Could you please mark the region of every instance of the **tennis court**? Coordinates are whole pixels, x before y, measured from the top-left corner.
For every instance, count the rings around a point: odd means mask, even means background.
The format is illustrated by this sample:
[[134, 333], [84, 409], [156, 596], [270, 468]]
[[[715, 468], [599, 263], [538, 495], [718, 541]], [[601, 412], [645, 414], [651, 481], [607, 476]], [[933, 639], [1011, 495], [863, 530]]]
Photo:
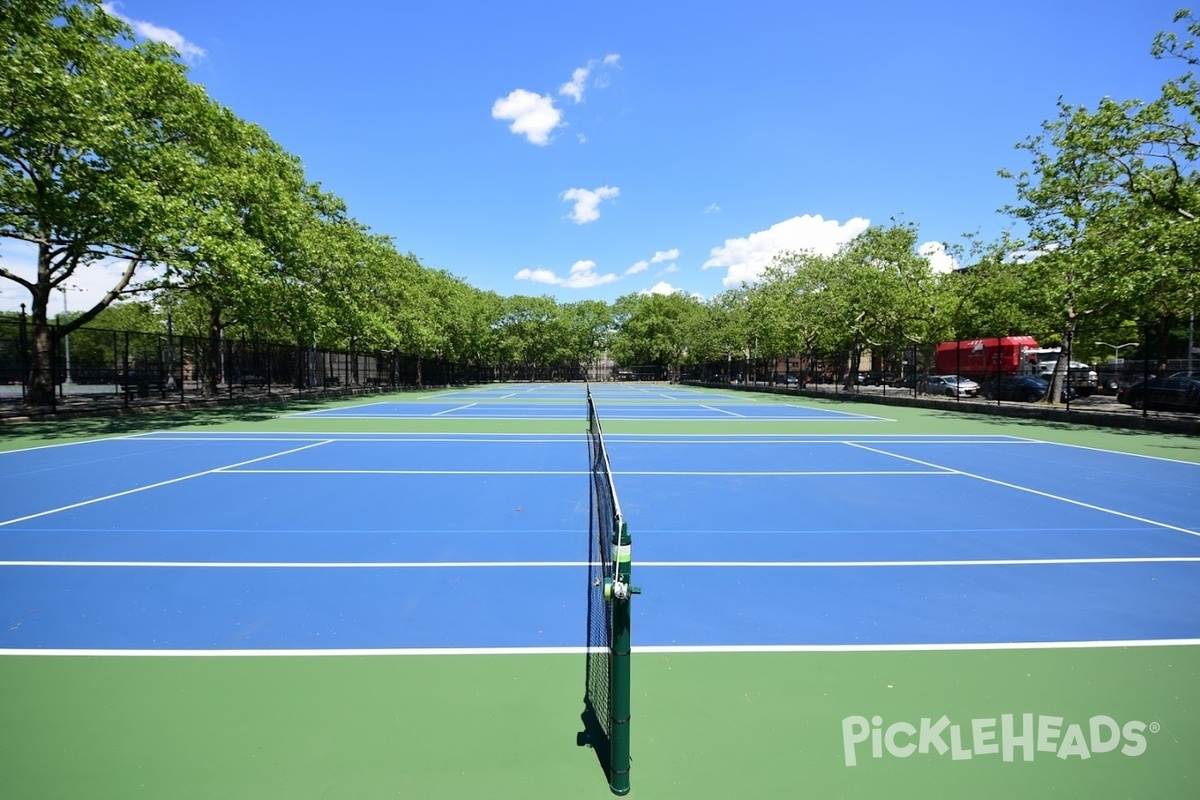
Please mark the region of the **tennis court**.
[[[338, 403], [261, 422], [176, 426], [57, 444], [11, 443], [0, 456], [0, 607], [3, 617], [0, 781], [20, 797], [609, 797], [604, 774], [581, 733], [588, 636], [592, 516], [587, 414], [582, 384], [497, 386]], [[633, 598], [632, 796], [639, 797], [1190, 797], [1199, 780], [1193, 758], [1200, 736], [1200, 443], [1184, 437], [1072, 430], [923, 411], [662, 386], [594, 385], [615, 485], [633, 540]]]

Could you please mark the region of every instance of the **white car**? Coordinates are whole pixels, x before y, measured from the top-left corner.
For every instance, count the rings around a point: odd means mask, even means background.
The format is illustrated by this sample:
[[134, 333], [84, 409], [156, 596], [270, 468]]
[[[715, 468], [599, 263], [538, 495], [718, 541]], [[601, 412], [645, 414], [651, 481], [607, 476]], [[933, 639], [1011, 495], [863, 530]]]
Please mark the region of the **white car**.
[[928, 377], [927, 386], [927, 393], [935, 395], [944, 395], [952, 397], [959, 396], [973, 397], [979, 395], [980, 385], [972, 380], [953, 375], [936, 375]]

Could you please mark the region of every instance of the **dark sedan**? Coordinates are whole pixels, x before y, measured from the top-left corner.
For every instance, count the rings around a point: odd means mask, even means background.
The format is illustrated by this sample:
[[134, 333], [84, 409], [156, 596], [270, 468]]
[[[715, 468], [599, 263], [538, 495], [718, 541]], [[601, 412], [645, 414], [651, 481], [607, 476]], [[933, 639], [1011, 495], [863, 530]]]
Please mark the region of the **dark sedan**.
[[1118, 401], [1138, 409], [1150, 409], [1191, 412], [1200, 412], [1200, 378], [1185, 373], [1167, 377], [1153, 378], [1146, 382], [1134, 384], [1122, 390], [1118, 396]]
[[[1045, 398], [1050, 385], [1046, 379], [1032, 375], [1010, 375], [991, 380], [984, 384], [983, 396], [990, 400], [1007, 400], [1029, 402], [1038, 402]], [[1070, 388], [1064, 388], [1060, 400], [1074, 399], [1076, 393]]]

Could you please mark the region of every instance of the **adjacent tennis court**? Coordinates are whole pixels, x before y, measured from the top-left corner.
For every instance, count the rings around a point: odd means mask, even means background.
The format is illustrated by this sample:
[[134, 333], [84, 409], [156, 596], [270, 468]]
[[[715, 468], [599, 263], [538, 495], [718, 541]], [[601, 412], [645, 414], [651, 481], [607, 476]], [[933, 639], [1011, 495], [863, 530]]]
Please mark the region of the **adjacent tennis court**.
[[[12, 442], [0, 456], [0, 675], [9, 689], [0, 700], [0, 782], [21, 797], [605, 797], [610, 790], [582, 718], [595, 581], [595, 512], [583, 385], [498, 386], [340, 403], [262, 421], [176, 426], [62, 443]], [[652, 385], [593, 386], [621, 508], [633, 539], [632, 660], [631, 779], [634, 797], [1192, 796], [1200, 724], [1200, 442], [1184, 437], [1077, 430], [924, 411]]]

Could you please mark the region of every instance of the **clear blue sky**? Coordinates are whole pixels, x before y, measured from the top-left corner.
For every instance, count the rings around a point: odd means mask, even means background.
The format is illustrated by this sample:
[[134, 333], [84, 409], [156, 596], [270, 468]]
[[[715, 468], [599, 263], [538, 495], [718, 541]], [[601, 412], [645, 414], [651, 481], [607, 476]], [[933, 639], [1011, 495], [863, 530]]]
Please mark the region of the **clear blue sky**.
[[958, 243], [966, 231], [992, 238], [1010, 223], [996, 209], [1015, 199], [1011, 183], [996, 176], [1000, 167], [1018, 171], [1029, 162], [1014, 146], [1055, 115], [1056, 98], [1092, 106], [1100, 97], [1149, 98], [1182, 66], [1149, 57], [1153, 35], [1168, 27], [1180, 0], [1008, 0], [998, 3], [639, 2], [332, 2], [249, 0], [120, 0], [111, 7], [145, 35], [177, 38], [195, 80], [243, 119], [259, 124], [305, 164], [308, 177], [346, 200], [352, 216], [434, 267], [501, 294], [550, 294], [562, 301], [605, 299], [667, 286], [708, 297], [755, 273], [777, 249], [831, 248], [866, 225], [898, 218], [918, 225], [921, 241]]

